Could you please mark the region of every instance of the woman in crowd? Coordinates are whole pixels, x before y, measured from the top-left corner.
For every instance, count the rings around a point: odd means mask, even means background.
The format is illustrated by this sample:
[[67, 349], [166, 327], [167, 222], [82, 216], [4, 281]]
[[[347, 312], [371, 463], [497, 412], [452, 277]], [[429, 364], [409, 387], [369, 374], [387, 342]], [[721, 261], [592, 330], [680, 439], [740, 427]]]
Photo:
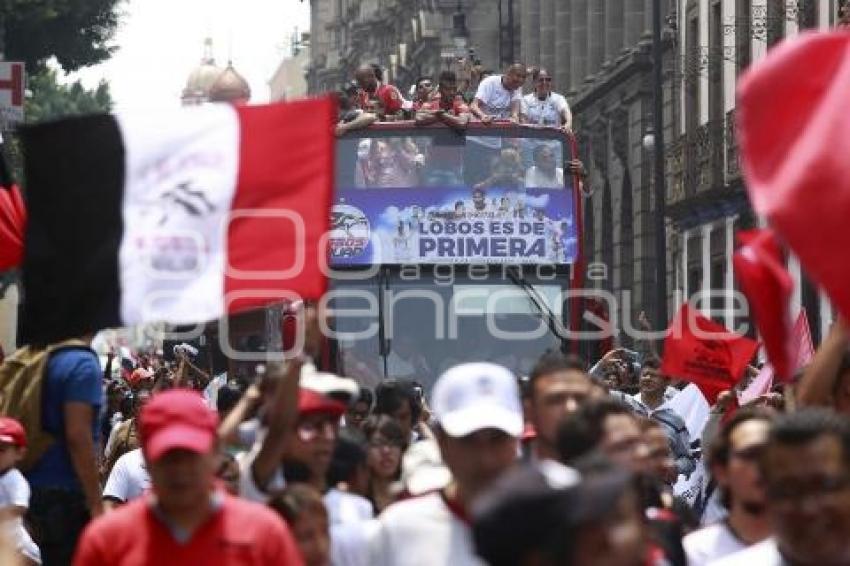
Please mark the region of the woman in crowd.
[[369, 448], [367, 462], [370, 475], [368, 497], [373, 505], [376, 515], [393, 502], [395, 498], [393, 491], [393, 483], [399, 479], [401, 468], [402, 456], [408, 445], [402, 429], [396, 421], [387, 415], [377, 415], [368, 418], [362, 427], [367, 439]]

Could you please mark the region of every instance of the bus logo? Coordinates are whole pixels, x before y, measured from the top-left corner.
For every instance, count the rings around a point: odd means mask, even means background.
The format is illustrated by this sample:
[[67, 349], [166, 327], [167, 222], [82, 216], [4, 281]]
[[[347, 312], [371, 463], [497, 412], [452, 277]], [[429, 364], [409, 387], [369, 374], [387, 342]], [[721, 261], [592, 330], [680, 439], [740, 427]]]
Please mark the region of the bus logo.
[[371, 229], [369, 221], [365, 214], [358, 208], [345, 204], [335, 204], [331, 212], [331, 231], [329, 243], [332, 258], [355, 258], [364, 254], [370, 238]]

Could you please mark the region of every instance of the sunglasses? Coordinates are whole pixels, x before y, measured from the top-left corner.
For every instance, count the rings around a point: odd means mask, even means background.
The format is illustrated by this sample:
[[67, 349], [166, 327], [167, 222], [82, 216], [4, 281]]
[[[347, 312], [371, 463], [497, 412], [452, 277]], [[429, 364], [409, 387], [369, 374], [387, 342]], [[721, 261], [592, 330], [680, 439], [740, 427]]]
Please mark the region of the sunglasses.
[[537, 81], [543, 83], [550, 83], [552, 82], [552, 78], [548, 77], [540, 77], [542, 78], [538, 78]]

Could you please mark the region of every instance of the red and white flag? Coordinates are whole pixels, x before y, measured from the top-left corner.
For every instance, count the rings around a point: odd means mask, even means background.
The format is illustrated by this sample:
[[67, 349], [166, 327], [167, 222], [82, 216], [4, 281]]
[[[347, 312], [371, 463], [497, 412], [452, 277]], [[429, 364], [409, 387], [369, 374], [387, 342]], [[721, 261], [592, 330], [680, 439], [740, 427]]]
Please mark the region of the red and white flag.
[[281, 104], [237, 107], [217, 104], [148, 114], [98, 115], [22, 128], [29, 217], [24, 261], [25, 309], [25, 336], [28, 340], [51, 341], [103, 328], [155, 321], [179, 324], [212, 320], [229, 313], [285, 299], [318, 298], [327, 285], [320, 266], [326, 257], [321, 241], [328, 228], [334, 163], [332, 130], [336, 108], [331, 98]]

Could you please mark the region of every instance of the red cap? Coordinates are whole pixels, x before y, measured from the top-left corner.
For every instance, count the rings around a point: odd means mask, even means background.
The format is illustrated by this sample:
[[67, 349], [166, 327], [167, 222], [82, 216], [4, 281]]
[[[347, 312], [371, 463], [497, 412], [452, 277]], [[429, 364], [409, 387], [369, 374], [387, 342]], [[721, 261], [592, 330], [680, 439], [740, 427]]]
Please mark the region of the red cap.
[[18, 447], [26, 447], [27, 444], [26, 433], [20, 422], [15, 419], [8, 417], [0, 417], [0, 442], [14, 445]]
[[201, 395], [193, 391], [185, 389], [176, 389], [163, 392], [153, 396], [143, 409], [140, 418], [143, 450], [148, 460], [155, 461], [169, 451], [175, 449], [184, 449], [203, 454], [212, 450], [216, 436], [218, 417], [205, 403]]
[[318, 414], [330, 414], [338, 417], [345, 413], [346, 408], [345, 404], [310, 389], [302, 388], [299, 391], [299, 400], [298, 407], [299, 415]]
[[140, 367], [134, 370], [129, 376], [127, 380], [131, 386], [135, 386], [139, 384], [139, 383], [152, 377], [154, 374], [153, 372]]

